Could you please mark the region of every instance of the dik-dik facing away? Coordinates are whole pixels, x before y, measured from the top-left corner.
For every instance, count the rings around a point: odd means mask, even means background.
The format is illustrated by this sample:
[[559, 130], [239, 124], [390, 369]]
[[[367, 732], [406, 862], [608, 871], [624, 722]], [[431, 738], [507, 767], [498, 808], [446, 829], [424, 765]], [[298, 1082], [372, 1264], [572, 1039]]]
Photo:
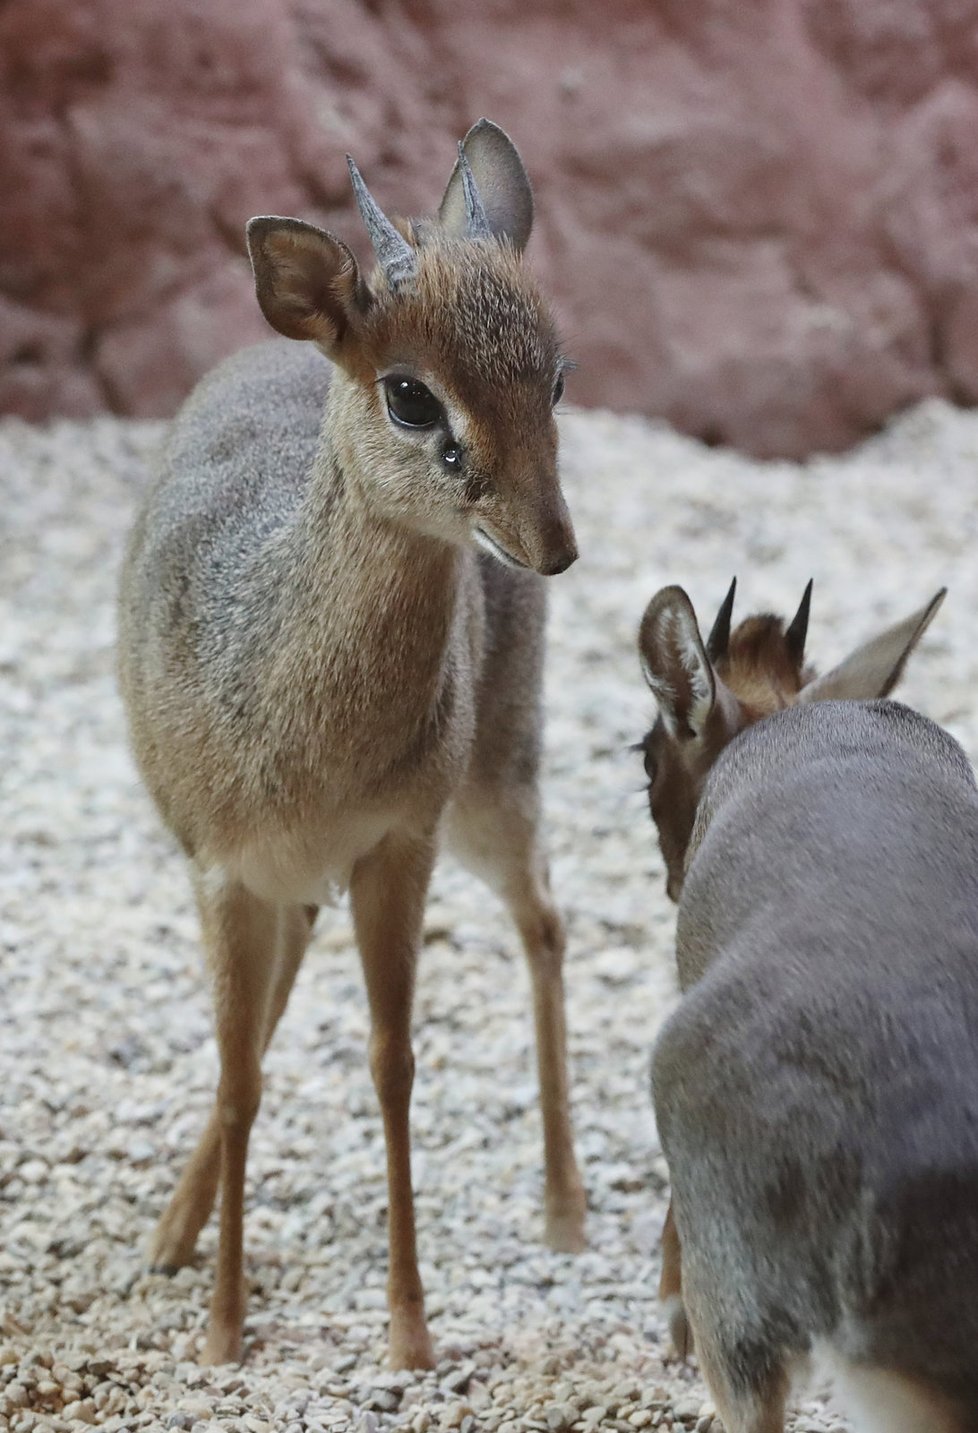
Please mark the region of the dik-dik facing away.
[[575, 536], [559, 483], [554, 405], [562, 393], [564, 360], [549, 311], [520, 259], [533, 222], [531, 190], [518, 154], [500, 128], [482, 120], [466, 135], [436, 218], [395, 225], [382, 214], [350, 161], [354, 190], [379, 263], [368, 279], [342, 241], [294, 218], [253, 218], [247, 232], [260, 307], [273, 328], [301, 344], [272, 343], [236, 356], [203, 381], [179, 415], [131, 541], [121, 590], [121, 677], [136, 757], [149, 790], [189, 859], [213, 986], [221, 1070], [215, 1110], [154, 1236], [153, 1263], [170, 1268], [187, 1263], [221, 1186], [218, 1266], [205, 1359], [237, 1360], [243, 1343], [242, 1216], [248, 1134], [260, 1100], [262, 1054], [285, 1007], [318, 907], [348, 889], [371, 1009], [370, 1064], [383, 1116], [388, 1166], [390, 1355], [396, 1367], [433, 1363], [417, 1266], [409, 1148], [412, 995], [425, 899], [439, 834], [503, 897], [522, 935], [532, 977], [545, 1142], [547, 1238], [556, 1249], [581, 1246], [585, 1205], [569, 1125], [562, 976], [563, 929], [549, 892], [538, 804], [545, 575], [563, 572], [576, 558]]
[[640, 654], [661, 715], [644, 743], [651, 805], [678, 910], [677, 960], [684, 997], [657, 1040], [653, 1066], [654, 1107], [672, 1181], [672, 1207], [664, 1241], [664, 1293], [682, 1300], [703, 1369], [728, 1433], [781, 1433], [790, 1378], [812, 1356], [830, 1368], [859, 1428], [889, 1433], [976, 1433], [978, 1416], [978, 790], [962, 748], [938, 726], [900, 704], [883, 700], [944, 596], [863, 647], [820, 680], [803, 668], [810, 588], [788, 629], [773, 616], [752, 617], [729, 633], [733, 588], [705, 646], [686, 593], [673, 586], [654, 597], [641, 624]]

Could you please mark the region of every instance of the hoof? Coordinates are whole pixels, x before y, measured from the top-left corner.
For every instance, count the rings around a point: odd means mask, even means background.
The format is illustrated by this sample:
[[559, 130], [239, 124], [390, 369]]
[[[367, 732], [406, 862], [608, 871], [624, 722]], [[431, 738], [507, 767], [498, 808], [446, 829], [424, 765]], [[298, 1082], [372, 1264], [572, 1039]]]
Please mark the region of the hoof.
[[161, 1224], [156, 1230], [150, 1245], [148, 1256], [148, 1267], [153, 1272], [173, 1275], [181, 1268], [190, 1264], [194, 1258], [196, 1239], [191, 1241], [175, 1237]]
[[240, 1329], [223, 1328], [211, 1326], [201, 1356], [200, 1362], [205, 1365], [239, 1364], [242, 1360], [243, 1337]]
[[545, 1235], [548, 1246], [555, 1251], [574, 1254], [581, 1252], [586, 1246], [585, 1231], [585, 1198], [582, 1190], [570, 1200], [565, 1199], [547, 1209]]
[[422, 1314], [414, 1313], [400, 1318], [392, 1314], [389, 1350], [389, 1363], [394, 1370], [429, 1370], [435, 1367], [436, 1359], [433, 1345]]

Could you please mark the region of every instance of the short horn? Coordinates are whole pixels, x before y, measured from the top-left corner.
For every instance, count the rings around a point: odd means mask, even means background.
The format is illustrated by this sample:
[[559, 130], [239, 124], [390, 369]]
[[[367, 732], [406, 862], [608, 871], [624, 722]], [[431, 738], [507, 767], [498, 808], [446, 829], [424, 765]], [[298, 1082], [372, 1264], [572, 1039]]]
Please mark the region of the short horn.
[[467, 236], [476, 239], [491, 238], [493, 234], [478, 187], [464, 148], [464, 144], [460, 141], [458, 145], [458, 160], [462, 183], [467, 219]]
[[813, 585], [813, 579], [809, 579], [797, 612], [785, 633], [785, 639], [788, 652], [796, 664], [800, 666], [804, 656], [810, 612], [810, 608]]
[[365, 225], [378, 261], [392, 290], [416, 276], [416, 256], [414, 250], [382, 211], [367, 188], [352, 157], [347, 154], [347, 161], [354, 193], [359, 211]]
[[731, 623], [737, 580], [734, 576], [726, 596], [720, 608], [706, 643], [706, 653], [712, 663], [726, 657], [729, 646]]

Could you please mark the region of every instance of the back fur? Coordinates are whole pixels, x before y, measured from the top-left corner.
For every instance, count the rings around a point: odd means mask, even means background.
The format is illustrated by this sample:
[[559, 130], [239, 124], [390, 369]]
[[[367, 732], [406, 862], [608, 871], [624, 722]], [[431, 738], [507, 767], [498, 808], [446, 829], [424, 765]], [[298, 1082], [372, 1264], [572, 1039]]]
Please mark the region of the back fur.
[[941, 730], [896, 703], [829, 703], [784, 712], [745, 732], [718, 761], [703, 797], [679, 913], [677, 957], [685, 999], [658, 1039], [654, 1068], [656, 1115], [673, 1182], [674, 1207], [683, 1247], [683, 1293], [708, 1285], [712, 1325], [726, 1350], [741, 1348], [745, 1380], [824, 1341], [854, 1367], [897, 1373], [978, 1420], [978, 1378], [972, 1353], [978, 1339], [978, 955], [978, 797], [964, 754]]

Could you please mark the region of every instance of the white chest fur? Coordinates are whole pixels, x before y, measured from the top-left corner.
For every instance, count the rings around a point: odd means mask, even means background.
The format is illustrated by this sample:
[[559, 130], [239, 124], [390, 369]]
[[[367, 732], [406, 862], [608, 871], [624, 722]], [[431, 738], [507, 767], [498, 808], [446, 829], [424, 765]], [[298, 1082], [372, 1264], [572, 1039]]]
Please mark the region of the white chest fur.
[[211, 882], [239, 881], [262, 900], [285, 905], [335, 905], [348, 889], [355, 864], [378, 844], [395, 824], [395, 815], [389, 810], [347, 814], [333, 822], [317, 825], [317, 830], [270, 830], [212, 862], [203, 880]]

